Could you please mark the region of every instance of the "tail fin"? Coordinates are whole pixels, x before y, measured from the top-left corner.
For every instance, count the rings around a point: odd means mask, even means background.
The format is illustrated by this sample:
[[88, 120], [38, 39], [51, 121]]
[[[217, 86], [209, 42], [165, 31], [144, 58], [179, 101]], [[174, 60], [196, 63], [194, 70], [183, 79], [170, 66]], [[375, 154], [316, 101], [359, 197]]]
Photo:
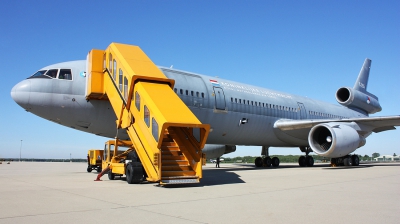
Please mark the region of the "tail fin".
[[367, 88], [369, 76], [371, 64], [371, 60], [367, 58], [366, 58], [362, 67], [360, 71], [357, 79], [354, 85], [353, 89], [357, 90], [364, 93], [367, 93]]

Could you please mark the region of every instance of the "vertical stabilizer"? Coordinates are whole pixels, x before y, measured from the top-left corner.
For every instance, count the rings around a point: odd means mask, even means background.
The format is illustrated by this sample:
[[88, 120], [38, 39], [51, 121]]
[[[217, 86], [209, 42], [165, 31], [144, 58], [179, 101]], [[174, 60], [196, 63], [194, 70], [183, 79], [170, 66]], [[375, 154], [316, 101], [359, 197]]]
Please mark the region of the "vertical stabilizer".
[[366, 93], [367, 92], [367, 88], [369, 76], [371, 64], [371, 60], [367, 58], [366, 58], [362, 67], [360, 71], [357, 79], [354, 85], [353, 89]]

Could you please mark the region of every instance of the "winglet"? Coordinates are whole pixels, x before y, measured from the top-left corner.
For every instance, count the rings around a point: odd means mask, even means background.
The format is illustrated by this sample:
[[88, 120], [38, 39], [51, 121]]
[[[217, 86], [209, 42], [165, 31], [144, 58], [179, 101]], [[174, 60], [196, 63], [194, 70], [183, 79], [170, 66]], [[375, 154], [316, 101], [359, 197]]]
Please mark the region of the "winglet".
[[353, 89], [366, 93], [367, 92], [367, 88], [369, 76], [371, 64], [371, 60], [367, 58], [366, 58], [362, 67], [360, 71], [357, 79], [354, 85]]

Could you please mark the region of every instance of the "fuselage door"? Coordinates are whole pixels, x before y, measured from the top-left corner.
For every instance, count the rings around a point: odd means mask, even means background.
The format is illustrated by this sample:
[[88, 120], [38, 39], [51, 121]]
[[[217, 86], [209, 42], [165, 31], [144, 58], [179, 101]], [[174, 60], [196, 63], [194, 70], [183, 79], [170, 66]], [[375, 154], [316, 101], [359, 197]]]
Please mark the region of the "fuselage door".
[[222, 88], [213, 86], [215, 101], [215, 109], [220, 110], [225, 110], [226, 108], [225, 96]]
[[300, 119], [307, 119], [307, 116], [305, 107], [303, 103], [298, 102], [298, 104], [300, 111], [299, 110], [300, 114], [299, 112], [300, 116]]

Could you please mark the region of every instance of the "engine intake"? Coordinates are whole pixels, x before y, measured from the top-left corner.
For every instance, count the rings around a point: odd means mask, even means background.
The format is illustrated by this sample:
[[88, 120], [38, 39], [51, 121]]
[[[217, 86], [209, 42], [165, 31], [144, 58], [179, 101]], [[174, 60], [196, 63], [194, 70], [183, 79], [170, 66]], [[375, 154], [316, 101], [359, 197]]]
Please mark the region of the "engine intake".
[[361, 146], [365, 145], [366, 140], [358, 134], [356, 130], [351, 127], [347, 125], [341, 124], [328, 123], [325, 123], [314, 126], [311, 130], [308, 137], [309, 144], [312, 150], [318, 155], [333, 158], [345, 156], [354, 151]]
[[366, 112], [366, 113], [371, 114], [378, 112], [380, 112], [382, 109], [380, 105], [377, 97], [370, 93], [366, 92], [365, 93], [348, 87], [343, 87], [338, 89], [336, 93], [336, 99], [338, 103], [344, 106], [351, 108], [356, 108]]

